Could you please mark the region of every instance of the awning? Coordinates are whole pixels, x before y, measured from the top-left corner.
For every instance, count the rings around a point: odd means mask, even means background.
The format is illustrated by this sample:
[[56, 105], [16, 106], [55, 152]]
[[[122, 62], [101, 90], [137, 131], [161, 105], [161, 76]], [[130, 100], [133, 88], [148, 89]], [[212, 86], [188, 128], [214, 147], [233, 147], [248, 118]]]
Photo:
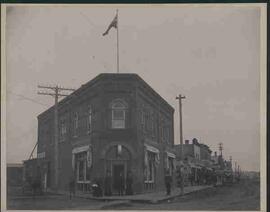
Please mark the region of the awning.
[[176, 156], [174, 153], [173, 153], [166, 151], [168, 157], [174, 158], [175, 160]]
[[193, 163], [189, 163], [191, 162], [188, 163], [191, 168], [196, 168], [195, 164]]
[[72, 167], [74, 170], [75, 166], [75, 155], [78, 153], [82, 152], [86, 152], [86, 155], [87, 167], [89, 167], [89, 169], [92, 165], [92, 151], [90, 147], [90, 145], [85, 145], [87, 146], [82, 146], [74, 148], [72, 151]]
[[90, 147], [90, 145], [85, 145], [87, 146], [83, 146], [77, 147], [72, 150], [72, 154], [76, 154], [81, 152], [88, 151]]
[[154, 153], [159, 154], [160, 151], [156, 148], [147, 144], [144, 144], [144, 145], [146, 148], [146, 150]]
[[201, 169], [202, 168], [194, 163], [190, 162], [188, 163], [191, 168]]

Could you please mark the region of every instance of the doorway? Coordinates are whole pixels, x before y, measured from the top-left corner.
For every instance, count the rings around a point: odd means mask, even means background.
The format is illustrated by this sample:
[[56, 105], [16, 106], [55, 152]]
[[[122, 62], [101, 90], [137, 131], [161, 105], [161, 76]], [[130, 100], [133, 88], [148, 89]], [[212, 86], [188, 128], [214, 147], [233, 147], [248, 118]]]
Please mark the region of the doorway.
[[120, 176], [122, 175], [124, 179], [125, 177], [125, 168], [124, 164], [113, 164], [112, 169], [113, 185], [113, 190], [116, 191], [118, 190], [118, 188], [120, 181]]

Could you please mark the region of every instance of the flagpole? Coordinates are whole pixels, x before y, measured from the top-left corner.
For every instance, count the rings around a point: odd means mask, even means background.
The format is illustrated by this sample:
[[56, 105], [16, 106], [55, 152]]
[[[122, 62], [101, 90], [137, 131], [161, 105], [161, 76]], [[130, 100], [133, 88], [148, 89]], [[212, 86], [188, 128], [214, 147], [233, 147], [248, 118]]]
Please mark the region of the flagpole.
[[118, 12], [118, 8], [116, 12], [117, 12], [117, 28], [116, 26], [117, 30], [117, 73], [119, 73], [119, 27]]

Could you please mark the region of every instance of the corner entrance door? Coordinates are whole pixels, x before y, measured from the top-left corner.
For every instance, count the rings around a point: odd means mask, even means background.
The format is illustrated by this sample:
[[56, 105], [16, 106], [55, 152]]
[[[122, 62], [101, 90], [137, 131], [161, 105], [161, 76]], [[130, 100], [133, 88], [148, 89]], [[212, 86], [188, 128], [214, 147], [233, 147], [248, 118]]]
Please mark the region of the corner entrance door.
[[124, 164], [114, 164], [112, 168], [113, 168], [113, 188], [116, 193], [118, 190], [118, 188], [120, 184], [120, 176], [122, 173], [122, 176], [125, 176], [125, 169]]

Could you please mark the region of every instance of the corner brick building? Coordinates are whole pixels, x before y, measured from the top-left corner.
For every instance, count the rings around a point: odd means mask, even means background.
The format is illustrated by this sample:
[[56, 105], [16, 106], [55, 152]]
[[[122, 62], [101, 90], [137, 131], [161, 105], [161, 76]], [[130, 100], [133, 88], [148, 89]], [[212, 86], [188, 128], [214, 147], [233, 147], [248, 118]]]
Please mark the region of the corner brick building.
[[[94, 179], [104, 180], [107, 171], [112, 172], [112, 187], [115, 194], [115, 181], [121, 172], [126, 176], [128, 171], [132, 172], [134, 193], [148, 192], [165, 189], [164, 180], [164, 173], [167, 168], [174, 176], [174, 169], [175, 153], [173, 149], [174, 145], [174, 133], [173, 122], [174, 109], [137, 74], [101, 74], [82, 86], [60, 102], [58, 106], [59, 133], [58, 150], [59, 154], [58, 189], [66, 190], [71, 176], [75, 176], [77, 189], [87, 191]], [[38, 116], [38, 140], [37, 153], [44, 187], [49, 188], [54, 186], [54, 108], [52, 107]]]

